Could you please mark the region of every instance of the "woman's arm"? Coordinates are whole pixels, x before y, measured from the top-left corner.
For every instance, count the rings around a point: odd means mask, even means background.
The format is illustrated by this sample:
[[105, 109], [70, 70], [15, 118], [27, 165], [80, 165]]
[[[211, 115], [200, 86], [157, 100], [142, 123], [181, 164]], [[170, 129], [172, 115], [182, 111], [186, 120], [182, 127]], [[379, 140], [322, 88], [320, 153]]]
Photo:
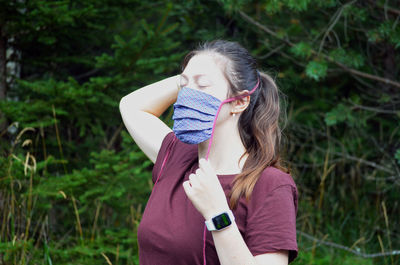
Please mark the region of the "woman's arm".
[[227, 228], [220, 231], [213, 231], [212, 234], [214, 242], [221, 265], [226, 265], [228, 264], [233, 265], [237, 264], [244, 265], [288, 265], [288, 251], [286, 250], [270, 253], [263, 254], [253, 257], [242, 236], [235, 222]]
[[172, 130], [158, 118], [168, 107], [176, 101], [178, 90], [177, 80], [178, 82], [179, 75], [176, 75], [138, 89], [123, 97], [120, 102], [119, 107], [123, 121], [128, 131], [134, 140], [150, 160], [154, 163], [164, 138]]
[[[189, 180], [184, 182], [183, 185], [185, 192], [195, 207], [203, 216], [206, 220], [210, 220], [214, 215], [230, 210], [222, 187], [216, 175], [209, 162], [204, 159], [200, 159], [199, 166], [195, 174], [189, 174]], [[222, 230], [212, 232], [214, 243], [221, 265], [288, 265], [288, 251], [281, 251], [253, 256], [245, 242], [235, 222], [230, 226]]]

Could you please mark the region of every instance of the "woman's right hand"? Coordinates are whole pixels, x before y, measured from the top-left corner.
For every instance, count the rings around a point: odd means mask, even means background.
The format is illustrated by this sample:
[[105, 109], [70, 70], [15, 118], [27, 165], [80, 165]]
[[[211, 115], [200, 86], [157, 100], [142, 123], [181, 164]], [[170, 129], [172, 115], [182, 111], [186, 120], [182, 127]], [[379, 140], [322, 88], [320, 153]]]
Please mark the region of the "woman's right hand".
[[172, 104], [176, 101], [178, 92], [178, 84], [180, 75], [176, 75], [138, 89], [123, 97], [120, 102], [119, 107], [123, 121], [129, 133], [140, 148], [153, 163], [155, 162], [163, 140], [166, 135], [172, 131], [166, 124], [159, 119], [160, 115]]

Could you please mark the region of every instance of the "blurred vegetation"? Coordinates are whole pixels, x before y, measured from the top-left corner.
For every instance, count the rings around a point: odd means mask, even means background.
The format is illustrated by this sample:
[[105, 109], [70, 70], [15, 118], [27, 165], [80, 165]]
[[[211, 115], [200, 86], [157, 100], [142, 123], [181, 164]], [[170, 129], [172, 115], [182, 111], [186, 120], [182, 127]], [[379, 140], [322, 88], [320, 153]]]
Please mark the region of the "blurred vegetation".
[[[179, 72], [182, 57], [200, 42], [219, 38], [238, 41], [250, 50], [259, 62], [260, 68], [274, 76], [287, 99], [288, 121], [284, 132], [286, 157], [300, 192], [297, 226], [300, 252], [295, 264], [400, 264], [400, 258], [400, 78], [400, 15], [399, 2], [395, 0], [361, 1], [273, 0], [167, 1], [112, 0], [52, 1], [0, 1], [0, 237], [0, 264], [138, 264], [136, 230], [152, 187], [151, 176], [152, 164], [139, 150], [123, 126], [118, 107], [120, 98], [136, 89]], [[164, 118], [170, 124], [167, 114]]]

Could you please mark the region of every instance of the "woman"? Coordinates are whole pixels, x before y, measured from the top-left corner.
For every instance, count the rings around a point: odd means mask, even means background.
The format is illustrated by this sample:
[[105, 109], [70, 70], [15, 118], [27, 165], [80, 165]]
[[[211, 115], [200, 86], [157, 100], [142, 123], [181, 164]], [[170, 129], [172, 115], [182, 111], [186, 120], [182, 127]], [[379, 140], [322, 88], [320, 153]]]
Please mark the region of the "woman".
[[[296, 231], [297, 189], [292, 177], [281, 167], [279, 158], [280, 130], [278, 123], [280, 113], [278, 89], [271, 77], [256, 70], [256, 62], [245, 48], [234, 42], [218, 40], [204, 44], [187, 55], [183, 61], [182, 74], [168, 78], [137, 90], [122, 98], [120, 108], [123, 120], [130, 134], [141, 149], [155, 164], [153, 170], [153, 181], [155, 185], [144, 212], [138, 231], [139, 255], [140, 264], [175, 264], [274, 264], [278, 265], [290, 263], [297, 255]], [[174, 102], [174, 125], [172, 130], [158, 118]]]

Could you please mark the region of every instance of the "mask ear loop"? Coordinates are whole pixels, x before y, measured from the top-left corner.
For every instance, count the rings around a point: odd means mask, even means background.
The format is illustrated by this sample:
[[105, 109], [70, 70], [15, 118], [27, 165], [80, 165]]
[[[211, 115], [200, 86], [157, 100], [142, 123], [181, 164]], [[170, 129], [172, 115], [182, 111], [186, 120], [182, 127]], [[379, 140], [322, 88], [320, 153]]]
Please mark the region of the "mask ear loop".
[[[243, 95], [238, 96], [226, 99], [227, 100], [222, 101], [218, 109], [214, 120], [213, 123], [212, 131], [205, 159], [208, 160], [209, 154], [211, 149], [212, 141], [214, 135], [214, 131], [217, 119], [220, 111], [223, 104], [237, 100], [247, 96], [251, 94], [256, 90], [259, 85], [260, 81], [260, 75], [258, 71], [257, 70], [258, 78], [256, 85], [252, 88], [252, 90], [251, 91]], [[205, 246], [206, 248], [206, 234], [207, 228], [206, 230], [206, 225], [204, 225], [203, 236], [203, 264], [206, 265]]]
[[[212, 131], [205, 159], [208, 160], [209, 155], [211, 148], [216, 122], [217, 119], [220, 111], [222, 107], [225, 103], [231, 102], [242, 98], [247, 96], [251, 94], [256, 90], [259, 85], [260, 82], [260, 78], [259, 73], [258, 75], [258, 79], [256, 84], [252, 89], [251, 91], [243, 95], [240, 95], [235, 97], [229, 98], [221, 102], [221, 103], [217, 111], [215, 118], [213, 122]], [[258, 71], [256, 72], [258, 73]]]

